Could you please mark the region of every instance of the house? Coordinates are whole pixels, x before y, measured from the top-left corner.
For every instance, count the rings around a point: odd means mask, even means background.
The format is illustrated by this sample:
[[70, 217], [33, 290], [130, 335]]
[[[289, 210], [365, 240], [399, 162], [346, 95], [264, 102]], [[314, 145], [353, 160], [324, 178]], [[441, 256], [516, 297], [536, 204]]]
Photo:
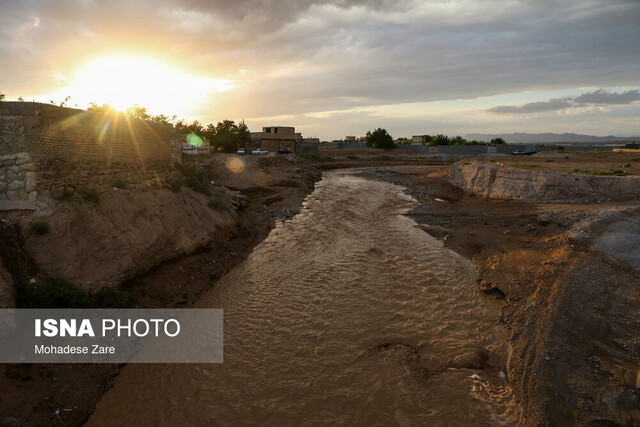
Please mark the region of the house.
[[287, 148], [294, 152], [296, 143], [298, 143], [302, 138], [301, 134], [295, 132], [295, 127], [275, 126], [268, 127], [263, 127], [261, 132], [251, 132], [252, 146], [247, 148], [259, 147], [270, 152], [275, 152]]
[[183, 154], [208, 154], [210, 151], [210, 144], [207, 138], [202, 138], [194, 134], [177, 134], [172, 136], [171, 140], [176, 141], [181, 144], [181, 150]]
[[413, 135], [412, 138], [411, 145], [424, 145], [430, 142], [431, 140], [431, 136], [427, 135]]

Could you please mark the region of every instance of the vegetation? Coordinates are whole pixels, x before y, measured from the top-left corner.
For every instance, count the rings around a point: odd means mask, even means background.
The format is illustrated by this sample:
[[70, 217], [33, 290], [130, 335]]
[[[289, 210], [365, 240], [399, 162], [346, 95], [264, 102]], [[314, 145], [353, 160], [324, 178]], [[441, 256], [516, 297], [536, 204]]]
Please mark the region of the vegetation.
[[119, 179], [112, 184], [112, 187], [120, 189], [126, 189], [128, 185], [126, 181]]
[[378, 128], [372, 132], [367, 130], [366, 137], [366, 146], [368, 147], [386, 149], [392, 149], [396, 148], [396, 146], [391, 135], [389, 135], [386, 129]]
[[219, 199], [211, 199], [207, 204], [208, 207], [214, 209], [221, 209], [223, 206], [223, 202]]
[[607, 176], [625, 176], [629, 174], [629, 173], [623, 170], [619, 169], [609, 169], [605, 171], [595, 170], [583, 170], [575, 168], [565, 172], [571, 174], [577, 173], [590, 175]]
[[84, 289], [61, 277], [45, 274], [40, 279], [38, 283], [30, 283], [25, 276], [21, 275], [14, 277], [16, 293], [16, 304], [18, 308], [85, 308], [90, 306], [91, 302], [88, 292]]
[[95, 189], [83, 187], [79, 187], [73, 190], [66, 190], [57, 196], [55, 197], [58, 201], [65, 202], [71, 202], [90, 203], [99, 204], [100, 200], [100, 196]]
[[195, 191], [205, 194], [207, 194], [209, 189], [207, 183], [206, 179], [206, 175], [204, 171], [188, 165], [180, 163], [175, 163], [175, 166], [181, 173], [186, 179], [184, 184]]
[[49, 231], [49, 225], [47, 222], [43, 221], [34, 221], [29, 224], [29, 226], [32, 232], [39, 235], [43, 235], [48, 233]]

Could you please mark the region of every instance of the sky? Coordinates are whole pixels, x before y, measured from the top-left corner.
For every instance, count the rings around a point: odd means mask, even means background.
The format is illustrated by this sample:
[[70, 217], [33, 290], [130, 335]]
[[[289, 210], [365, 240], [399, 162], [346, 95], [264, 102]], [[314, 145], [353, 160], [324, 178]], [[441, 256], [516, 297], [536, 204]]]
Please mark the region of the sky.
[[106, 0], [0, 0], [0, 91], [9, 100], [52, 102], [85, 108], [91, 103], [108, 103], [122, 109], [134, 103], [148, 108], [151, 114], [173, 115], [205, 124], [226, 120], [244, 121], [253, 132], [264, 126], [294, 126], [306, 136], [329, 140], [361, 135], [380, 126], [396, 137], [429, 134], [465, 135], [469, 133], [570, 132], [595, 135], [640, 136], [640, 0], [422, 0]]

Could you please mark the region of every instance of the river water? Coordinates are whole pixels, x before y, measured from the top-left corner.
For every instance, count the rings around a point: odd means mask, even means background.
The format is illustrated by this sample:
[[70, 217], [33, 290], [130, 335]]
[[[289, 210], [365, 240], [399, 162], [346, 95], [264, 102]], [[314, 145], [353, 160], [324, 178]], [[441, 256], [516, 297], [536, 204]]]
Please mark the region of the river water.
[[327, 172], [303, 205], [301, 213], [288, 222], [279, 224], [243, 263], [226, 275], [199, 303], [200, 307], [224, 308], [224, 363], [215, 365], [127, 365], [98, 406], [88, 424], [186, 425], [227, 424], [296, 425], [512, 425], [517, 417], [512, 394], [501, 373], [507, 352], [504, 327], [498, 324], [499, 304], [477, 291], [475, 270], [470, 261], [443, 247], [442, 243], [424, 232], [404, 213], [418, 204], [402, 192], [402, 187], [353, 176], [347, 171]]

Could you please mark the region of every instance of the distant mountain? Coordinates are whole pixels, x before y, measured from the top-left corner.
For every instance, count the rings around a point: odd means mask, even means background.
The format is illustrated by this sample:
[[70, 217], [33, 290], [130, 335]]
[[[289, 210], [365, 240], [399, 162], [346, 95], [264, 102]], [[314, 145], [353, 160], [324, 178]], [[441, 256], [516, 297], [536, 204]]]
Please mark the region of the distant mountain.
[[602, 137], [569, 133], [558, 134], [554, 133], [539, 133], [535, 134], [527, 133], [510, 133], [506, 134], [469, 134], [464, 137], [468, 140], [489, 141], [494, 138], [501, 138], [508, 143], [593, 143], [616, 142], [635, 142], [640, 141], [640, 137], [624, 137], [608, 136]]

